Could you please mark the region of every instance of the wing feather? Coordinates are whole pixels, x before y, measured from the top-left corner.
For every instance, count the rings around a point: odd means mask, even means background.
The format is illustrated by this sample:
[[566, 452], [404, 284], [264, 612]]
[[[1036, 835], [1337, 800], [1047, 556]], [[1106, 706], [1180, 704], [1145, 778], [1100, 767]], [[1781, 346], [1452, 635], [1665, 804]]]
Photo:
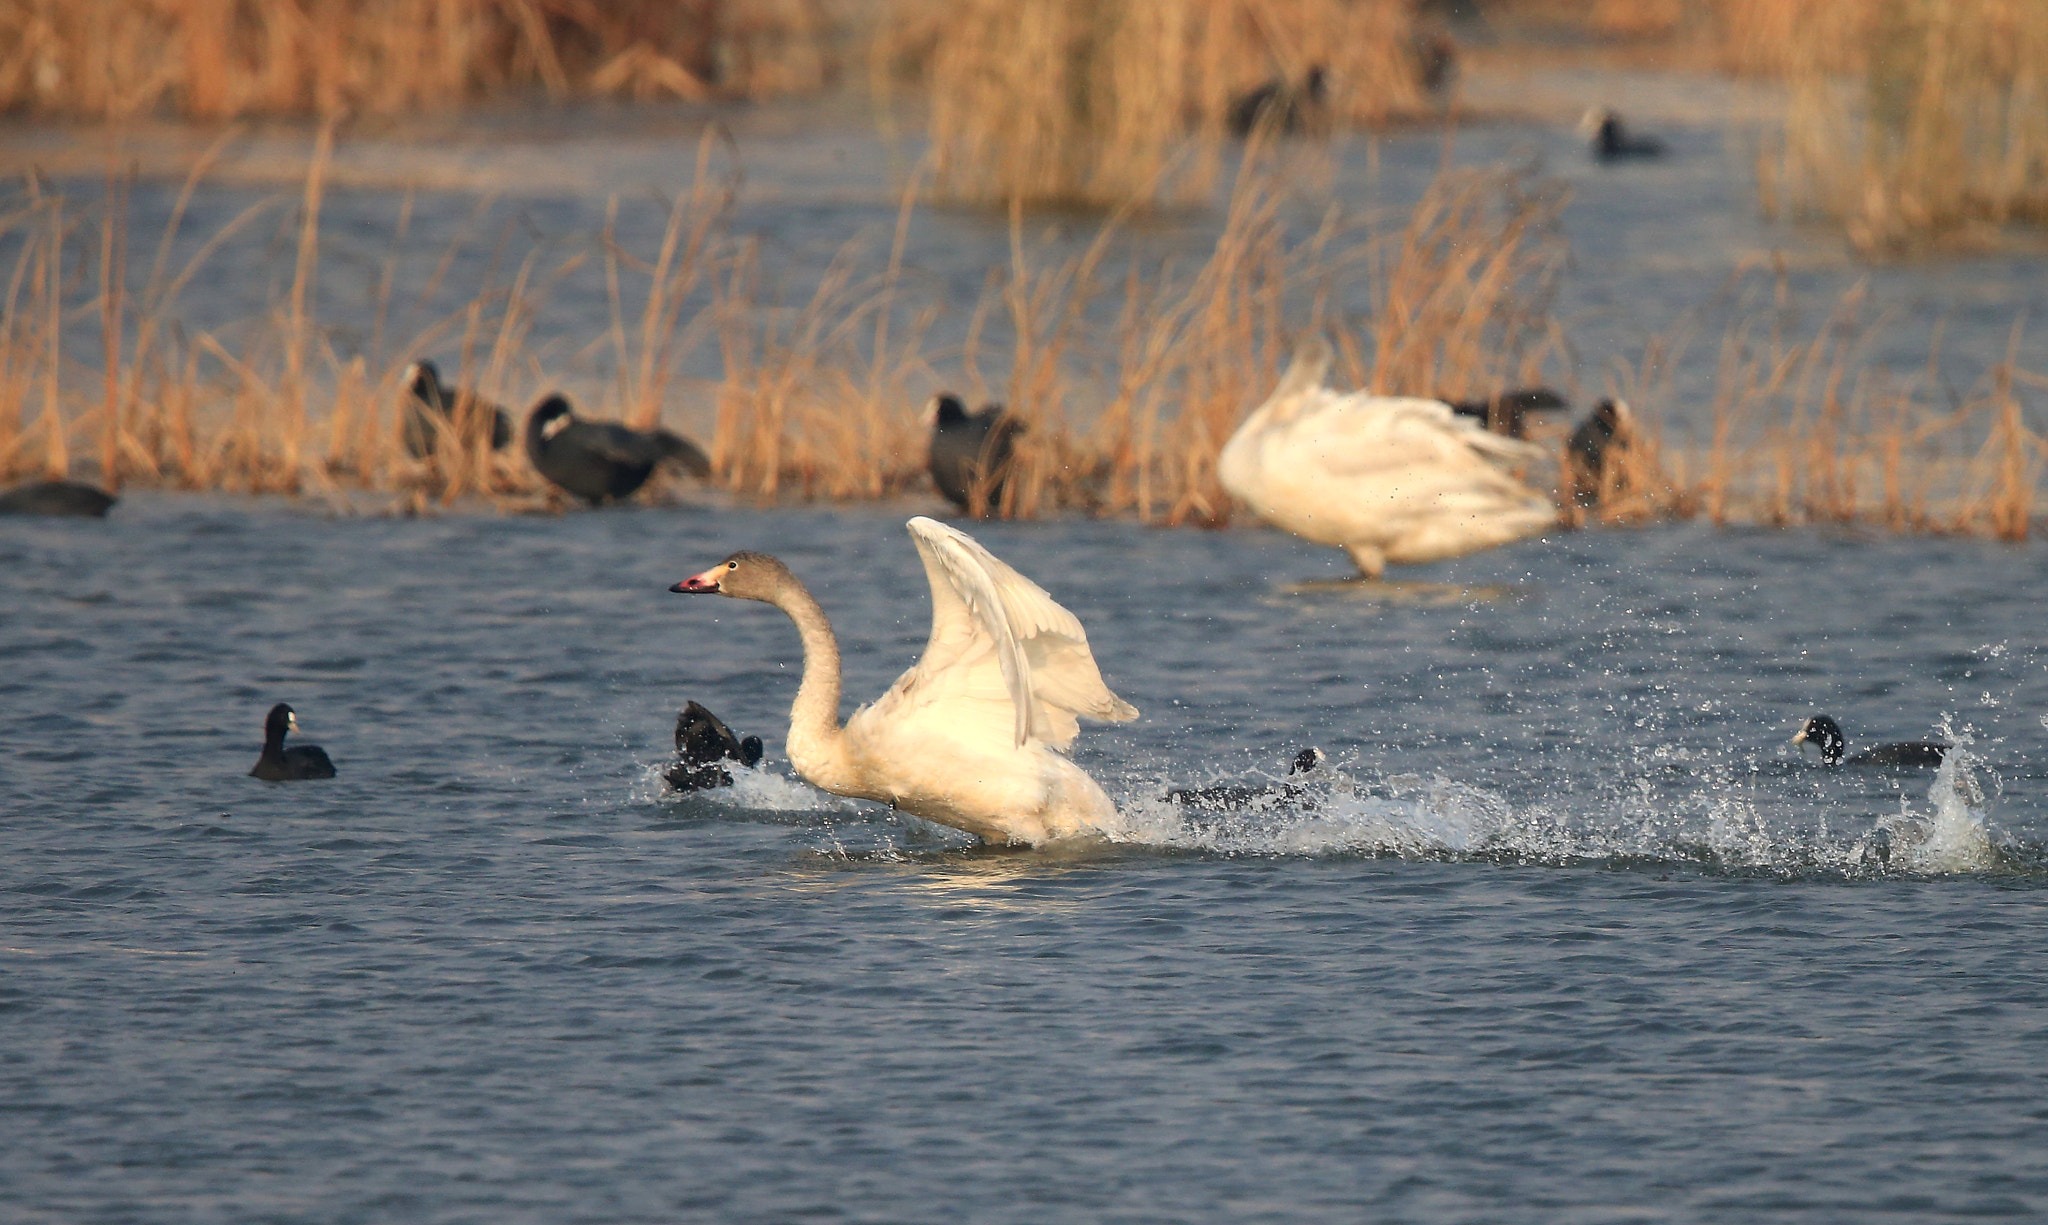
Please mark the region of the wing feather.
[[1114, 722], [1135, 718], [1138, 712], [1108, 689], [1094, 660], [1079, 620], [1036, 584], [1001, 561], [963, 532], [920, 516], [907, 525], [924, 563], [933, 596], [933, 626], [923, 657], [893, 688], [889, 698], [905, 700], [922, 691], [957, 698], [1008, 701], [1014, 742], [1018, 747], [1033, 739], [1064, 749], [1078, 732], [1077, 715]]

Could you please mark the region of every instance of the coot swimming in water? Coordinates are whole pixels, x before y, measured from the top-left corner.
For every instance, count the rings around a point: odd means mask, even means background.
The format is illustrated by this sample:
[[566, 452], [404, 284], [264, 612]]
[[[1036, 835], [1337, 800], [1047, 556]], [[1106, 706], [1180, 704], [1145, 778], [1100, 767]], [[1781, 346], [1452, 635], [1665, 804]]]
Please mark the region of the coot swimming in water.
[[733, 777], [721, 763], [729, 761], [750, 768], [759, 762], [763, 754], [762, 740], [757, 736], [737, 737], [721, 719], [695, 701], [690, 701], [678, 716], [675, 732], [675, 744], [678, 760], [663, 773], [671, 788], [682, 791], [731, 786]]
[[284, 781], [331, 778], [336, 776], [336, 769], [324, 749], [315, 745], [299, 745], [286, 749], [283, 743], [288, 732], [298, 730], [295, 712], [287, 703], [277, 703], [266, 717], [264, 745], [258, 761], [250, 772], [251, 776], [267, 781]]
[[674, 461], [699, 478], [709, 475], [711, 464], [703, 452], [693, 443], [665, 429], [637, 430], [616, 422], [579, 420], [563, 395], [550, 394], [535, 407], [526, 424], [525, 445], [534, 467], [551, 483], [593, 505], [630, 496], [642, 486], [659, 462]]
[[[1205, 787], [1172, 789], [1167, 794], [1168, 801], [1182, 806], [1216, 812], [1239, 810], [1259, 801], [1271, 798], [1292, 799], [1306, 791], [1306, 785], [1288, 782], [1277, 785], [1239, 784], [1223, 784]], [[1324, 759], [1321, 749], [1312, 747], [1300, 751], [1290, 763], [1289, 776], [1304, 775], [1315, 771]]]
[[1802, 745], [1811, 742], [1818, 745], [1823, 765], [1881, 765], [1923, 767], [1940, 765], [1951, 746], [1937, 742], [1915, 741], [1884, 744], [1844, 757], [1845, 740], [1838, 724], [1828, 715], [1816, 715], [1807, 719], [1792, 739], [1792, 743]]
[[59, 516], [104, 517], [117, 500], [116, 496], [87, 483], [69, 480], [48, 480], [21, 486], [0, 494], [0, 514]]
[[1581, 134], [1590, 137], [1592, 157], [1603, 163], [1621, 160], [1660, 158], [1667, 152], [1664, 142], [1654, 137], [1639, 135], [1629, 132], [1618, 115], [1610, 109], [1597, 107], [1586, 112], [1579, 126]]

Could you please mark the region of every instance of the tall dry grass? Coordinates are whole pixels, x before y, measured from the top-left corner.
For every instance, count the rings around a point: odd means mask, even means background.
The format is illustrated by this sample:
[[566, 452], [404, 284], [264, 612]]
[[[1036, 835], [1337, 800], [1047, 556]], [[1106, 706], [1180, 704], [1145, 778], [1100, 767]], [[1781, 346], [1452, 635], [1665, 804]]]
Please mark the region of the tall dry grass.
[[897, 6], [880, 54], [892, 66], [877, 81], [905, 75], [921, 79], [928, 91], [938, 194], [967, 202], [1106, 206], [1194, 199], [1207, 195], [1220, 168], [1219, 145], [1232, 100], [1270, 81], [1298, 85], [1317, 67], [1329, 81], [1327, 108], [1335, 120], [1373, 122], [1429, 109], [1417, 54], [1415, 0], [933, 0]]
[[[1870, 255], [1895, 254], [1934, 242], [1985, 244], [2003, 224], [2048, 222], [2048, 7], [2032, 0], [1872, 0], [1864, 6], [1811, 5], [1814, 28], [1791, 32], [1780, 45], [1791, 92], [1781, 138], [1768, 145], [1759, 161], [1759, 186], [1766, 208], [1825, 218], [1841, 225], [1853, 246]], [[1852, 82], [1839, 75], [1846, 66], [1860, 74]]]
[[[1245, 413], [1265, 398], [1301, 335], [1314, 329], [1336, 339], [1340, 384], [1389, 393], [1466, 396], [1570, 375], [1569, 346], [1549, 304], [1567, 253], [1552, 222], [1559, 201], [1510, 173], [1446, 173], [1410, 213], [1388, 220], [1304, 208], [1287, 174], [1254, 159], [1236, 181], [1220, 236], [1202, 258], [1183, 262], [1122, 241], [1127, 218], [1111, 216], [1078, 251], [1010, 214], [1010, 254], [972, 303], [941, 300], [904, 263], [918, 218], [916, 190], [906, 191], [884, 260], [850, 247], [818, 285], [793, 301], [766, 275], [759, 249], [729, 233], [733, 186], [702, 152], [697, 187], [675, 200], [649, 249], [632, 250], [608, 224], [589, 248], [530, 254], [409, 334], [386, 334], [393, 269], [386, 265], [369, 344], [344, 351], [313, 307], [323, 260], [326, 137], [297, 196], [251, 205], [177, 261], [170, 258], [205, 165], [188, 180], [141, 276], [117, 179], [96, 211], [46, 192], [33, 180], [0, 207], [0, 250], [11, 252], [0, 309], [0, 479], [77, 473], [110, 483], [339, 497], [364, 489], [401, 509], [475, 496], [529, 506], [545, 488], [518, 450], [490, 453], [485, 430], [439, 430], [438, 452], [416, 461], [400, 445], [403, 368], [416, 356], [441, 355], [452, 379], [519, 410], [547, 387], [564, 343], [532, 337], [533, 322], [555, 284], [598, 263], [612, 302], [610, 326], [565, 348], [614, 372], [594, 412], [653, 423], [695, 398], [714, 409], [713, 479], [732, 495], [756, 501], [888, 499], [923, 489], [925, 433], [918, 409], [941, 384], [1005, 403], [1027, 426], [996, 513], [1017, 518], [1077, 512], [1172, 524], [1220, 525], [1233, 511], [1215, 478], [1216, 455]], [[1697, 515], [1718, 523], [1861, 523], [1888, 530], [2025, 538], [2040, 500], [2048, 376], [2030, 366], [2017, 327], [2004, 360], [1954, 395], [1935, 339], [1924, 370], [1892, 373], [1870, 357], [1876, 327], [1853, 295], [1808, 336], [1793, 335], [1777, 312], [1745, 311], [1722, 339], [1705, 413], [1664, 413], [1684, 344], [1656, 341], [1610, 385], [1637, 405], [1640, 428], [1604, 470], [1598, 505], [1578, 506], [1566, 471], [1555, 472], [1564, 519], [1615, 523]], [[221, 330], [190, 329], [181, 320], [181, 292], [230, 241], [265, 219], [290, 222], [293, 268], [268, 316]], [[722, 372], [710, 387], [682, 383], [678, 371], [702, 346], [715, 346]], [[933, 339], [943, 310], [970, 311], [965, 344]], [[98, 329], [97, 361], [65, 345], [79, 326]], [[1707, 422], [1701, 434], [1665, 429], [1665, 419]]]
[[512, 88], [540, 88], [555, 96], [587, 93], [700, 98], [723, 94], [752, 97], [820, 88], [835, 74], [830, 30], [820, 0], [401, 0], [348, 3], [323, 0], [0, 0], [0, 109], [115, 119], [169, 110], [191, 119], [215, 120], [244, 115], [398, 114], [449, 106]]

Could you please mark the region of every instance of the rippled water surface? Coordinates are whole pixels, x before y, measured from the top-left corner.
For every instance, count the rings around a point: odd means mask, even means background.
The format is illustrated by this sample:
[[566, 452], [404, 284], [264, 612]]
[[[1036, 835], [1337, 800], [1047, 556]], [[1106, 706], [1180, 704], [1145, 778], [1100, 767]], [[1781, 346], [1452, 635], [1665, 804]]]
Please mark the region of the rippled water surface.
[[[982, 850], [955, 833], [816, 793], [790, 778], [780, 743], [797, 668], [795, 633], [767, 606], [669, 595], [664, 587], [742, 545], [776, 551], [813, 583], [847, 645], [849, 697], [876, 695], [922, 648], [929, 603], [899, 507], [838, 513], [687, 507], [552, 516], [330, 519], [291, 505], [132, 494], [106, 522], [0, 521], [0, 1136], [0, 1217], [21, 1221], [1940, 1220], [2038, 1216], [2048, 1205], [2048, 976], [2037, 953], [2048, 910], [2048, 685], [2038, 619], [2048, 550], [1953, 541], [1675, 528], [1566, 535], [1411, 573], [1391, 592], [1341, 584], [1342, 557], [1257, 528], [1209, 534], [1087, 522], [981, 526], [979, 538], [1074, 609], [1139, 722], [1085, 731], [1076, 755], [1118, 799], [1128, 825], [1112, 844], [1056, 851]], [[695, 698], [770, 745], [764, 768], [718, 795], [668, 798], [657, 781], [676, 709]], [[1813, 710], [1834, 713], [1855, 743], [1944, 731], [1970, 745], [1946, 773], [1822, 771], [1785, 742]], [[1330, 753], [1326, 780], [1297, 798], [1198, 822], [1160, 802], [1165, 788], [1277, 773], [1306, 744]], [[333, 782], [274, 785], [247, 778], [268, 704], [282, 699], [340, 766]]]

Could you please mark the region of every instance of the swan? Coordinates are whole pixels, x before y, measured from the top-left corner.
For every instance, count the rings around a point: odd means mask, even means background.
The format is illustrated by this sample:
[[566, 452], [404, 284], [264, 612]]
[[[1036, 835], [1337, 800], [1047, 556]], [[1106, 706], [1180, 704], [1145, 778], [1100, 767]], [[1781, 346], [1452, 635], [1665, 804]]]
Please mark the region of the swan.
[[595, 506], [608, 500], [626, 498], [639, 489], [660, 462], [674, 460], [700, 479], [710, 473], [710, 462], [697, 445], [664, 428], [642, 431], [617, 422], [580, 420], [564, 396], [551, 393], [532, 410], [525, 429], [525, 446], [534, 468], [551, 483]]
[[1807, 719], [1792, 739], [1792, 743], [1803, 746], [1810, 741], [1818, 746], [1825, 766], [1847, 765], [1851, 766], [1882, 765], [1922, 767], [1940, 765], [1951, 746], [1939, 742], [1913, 741], [1884, 744], [1844, 757], [1845, 739], [1838, 724], [1828, 715], [1816, 715]]
[[1437, 400], [1335, 392], [1324, 386], [1331, 350], [1318, 336], [1305, 344], [1267, 402], [1251, 412], [1221, 450], [1216, 473], [1224, 488], [1265, 521], [1312, 541], [1344, 548], [1367, 578], [1379, 578], [1388, 562], [1419, 563], [1454, 557], [1539, 534], [1557, 522], [1557, 510], [1545, 496], [1523, 483], [1511, 469], [1546, 458], [1542, 447], [1491, 432]]
[[[1011, 464], [1015, 438], [1024, 431], [1024, 424], [996, 403], [970, 413], [957, 395], [941, 392], [928, 402], [924, 416], [931, 429], [927, 464], [936, 488], [963, 513], [984, 517], [999, 506]], [[977, 493], [981, 496], [978, 507], [974, 500]]]
[[284, 743], [287, 732], [299, 730], [294, 709], [286, 703], [278, 703], [267, 714], [265, 728], [265, 740], [258, 761], [249, 773], [253, 777], [267, 781], [288, 781], [332, 778], [336, 776], [335, 766], [323, 748], [315, 745], [298, 745], [286, 750]]
[[463, 389], [443, 384], [433, 361], [421, 360], [408, 367], [405, 378], [409, 392], [401, 427], [403, 446], [412, 458], [423, 459], [435, 452], [440, 431], [454, 421], [458, 406], [466, 402], [473, 407], [475, 433], [480, 439], [484, 431], [483, 421], [488, 420], [491, 450], [503, 450], [512, 438], [511, 422], [504, 410]]
[[716, 594], [771, 603], [792, 618], [802, 642], [804, 662], [786, 744], [788, 758], [804, 780], [833, 794], [887, 803], [921, 818], [976, 834], [986, 842], [1032, 844], [1113, 831], [1117, 810], [1096, 781], [1062, 754], [1078, 732], [1077, 715], [1110, 722], [1134, 719], [1139, 712], [1106, 687], [1077, 617], [966, 534], [926, 517], [913, 517], [906, 526], [925, 566], [933, 601], [932, 628], [923, 655], [887, 692], [839, 725], [840, 651], [824, 610], [782, 561], [744, 550], [669, 588], [680, 594]]

